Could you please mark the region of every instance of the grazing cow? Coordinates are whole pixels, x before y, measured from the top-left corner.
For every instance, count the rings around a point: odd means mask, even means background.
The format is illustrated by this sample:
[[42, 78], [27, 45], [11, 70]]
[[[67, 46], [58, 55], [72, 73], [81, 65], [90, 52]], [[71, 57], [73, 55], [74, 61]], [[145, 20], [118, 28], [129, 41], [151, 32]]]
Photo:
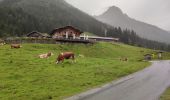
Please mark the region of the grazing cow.
[[74, 62], [75, 58], [75, 54], [72, 52], [63, 52], [65, 53], [60, 53], [57, 58], [56, 63], [57, 64], [64, 61], [64, 59], [72, 59]]
[[0, 46], [2, 46], [6, 44], [7, 43], [0, 43]]
[[13, 48], [17, 48], [16, 49], [23, 47], [19, 44], [11, 44], [11, 49]]
[[124, 57], [120, 58], [120, 61], [128, 61], [128, 58], [127, 57]]
[[42, 59], [47, 58], [48, 58], [54, 54], [51, 52], [48, 53], [39, 55], [38, 57]]

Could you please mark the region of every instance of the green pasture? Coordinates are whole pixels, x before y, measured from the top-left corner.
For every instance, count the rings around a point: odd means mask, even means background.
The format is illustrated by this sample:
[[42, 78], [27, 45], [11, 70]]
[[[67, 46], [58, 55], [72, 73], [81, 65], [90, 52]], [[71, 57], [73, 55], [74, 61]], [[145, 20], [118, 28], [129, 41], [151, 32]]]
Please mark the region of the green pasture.
[[[93, 45], [75, 44], [22, 44], [23, 47], [19, 49], [11, 49], [10, 45], [0, 46], [0, 100], [49, 100], [47, 99], [59, 100], [87, 90], [104, 84], [111, 81], [127, 75], [140, 70], [144, 68], [151, 63], [142, 61], [144, 53], [154, 52], [151, 50], [122, 44], [114, 43], [106, 43], [102, 42]], [[73, 51], [76, 55], [76, 63], [72, 63], [70, 60], [66, 60], [63, 64], [55, 64], [55, 61], [58, 54], [65, 51]], [[40, 54], [46, 53], [49, 52], [53, 52], [54, 54], [53, 56], [47, 59], [39, 59], [37, 56]], [[129, 61], [125, 62], [118, 60], [122, 57], [127, 57]], [[78, 56], [82, 54], [84, 56]]]

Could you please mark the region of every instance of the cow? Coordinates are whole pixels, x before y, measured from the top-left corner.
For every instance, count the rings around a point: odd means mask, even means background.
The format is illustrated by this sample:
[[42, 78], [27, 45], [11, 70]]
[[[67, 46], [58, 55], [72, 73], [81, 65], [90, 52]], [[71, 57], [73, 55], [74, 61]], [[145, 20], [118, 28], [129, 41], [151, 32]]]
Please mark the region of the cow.
[[11, 44], [11, 49], [13, 48], [17, 48], [16, 49], [23, 47], [19, 44]]
[[53, 54], [52, 52], [47, 52], [49, 53], [43, 54], [38, 55], [38, 57], [42, 59], [51, 57]]
[[2, 46], [6, 44], [7, 43], [0, 43], [0, 46]]
[[128, 58], [127, 57], [124, 57], [120, 58], [120, 61], [128, 61]]
[[64, 53], [60, 53], [57, 58], [56, 60], [56, 64], [59, 64], [60, 62], [63, 63], [64, 61], [64, 59], [73, 59], [71, 60], [75, 61], [75, 54], [72, 52], [62, 52]]

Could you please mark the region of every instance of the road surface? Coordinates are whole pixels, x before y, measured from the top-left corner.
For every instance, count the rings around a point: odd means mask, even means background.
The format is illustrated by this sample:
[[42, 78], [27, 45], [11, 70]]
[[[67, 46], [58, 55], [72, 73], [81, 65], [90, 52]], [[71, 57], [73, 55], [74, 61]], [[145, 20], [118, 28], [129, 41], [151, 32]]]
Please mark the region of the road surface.
[[169, 85], [170, 87], [170, 61], [153, 61], [153, 64], [149, 67], [141, 71], [128, 76], [121, 79], [117, 81], [114, 81], [106, 85], [99, 88], [93, 89], [75, 96], [65, 99], [66, 100], [158, 100], [160, 96]]

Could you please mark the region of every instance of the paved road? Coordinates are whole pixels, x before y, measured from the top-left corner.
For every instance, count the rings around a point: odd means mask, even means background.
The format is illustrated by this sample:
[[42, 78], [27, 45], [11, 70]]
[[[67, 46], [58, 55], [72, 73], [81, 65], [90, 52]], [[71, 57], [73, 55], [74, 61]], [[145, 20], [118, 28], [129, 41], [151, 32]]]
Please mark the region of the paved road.
[[163, 92], [170, 84], [170, 61], [154, 61], [152, 65], [149, 67], [141, 71], [134, 74], [128, 76], [117, 81], [115, 81], [100, 88], [94, 89], [78, 95], [72, 97], [65, 100], [158, 100], [159, 97]]

